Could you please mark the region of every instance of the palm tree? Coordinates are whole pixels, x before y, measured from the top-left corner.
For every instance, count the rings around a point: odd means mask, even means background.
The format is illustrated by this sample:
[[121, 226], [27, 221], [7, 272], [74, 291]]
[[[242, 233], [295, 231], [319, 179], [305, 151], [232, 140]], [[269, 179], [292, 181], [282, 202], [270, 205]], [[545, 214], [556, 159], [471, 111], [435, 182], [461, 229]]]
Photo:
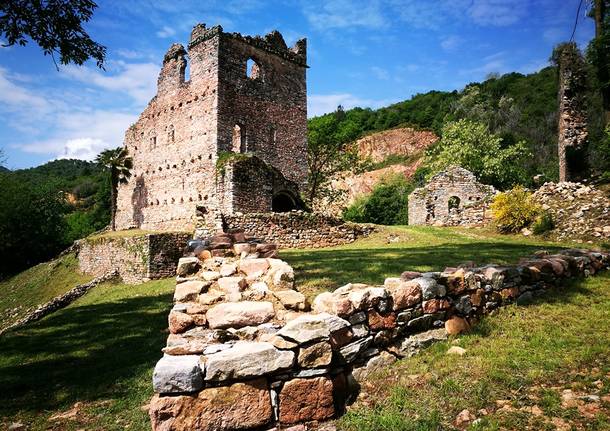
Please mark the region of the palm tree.
[[119, 184], [126, 184], [131, 176], [130, 170], [133, 168], [133, 162], [131, 157], [129, 157], [127, 149], [123, 147], [107, 150], [106, 150], [99, 154], [95, 161], [111, 173], [111, 227], [113, 231], [116, 230], [115, 220], [117, 205], [117, 193]]

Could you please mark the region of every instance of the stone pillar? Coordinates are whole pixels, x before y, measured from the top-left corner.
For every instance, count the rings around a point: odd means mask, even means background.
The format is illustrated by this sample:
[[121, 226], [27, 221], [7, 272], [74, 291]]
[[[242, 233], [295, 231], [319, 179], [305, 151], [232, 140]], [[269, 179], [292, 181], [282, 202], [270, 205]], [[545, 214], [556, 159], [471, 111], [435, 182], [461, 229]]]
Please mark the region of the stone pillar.
[[588, 170], [587, 147], [588, 140], [587, 119], [585, 104], [586, 82], [586, 73], [584, 60], [575, 43], [568, 43], [558, 49], [559, 83], [559, 114], [558, 137], [559, 175], [559, 181], [574, 181], [586, 177]]

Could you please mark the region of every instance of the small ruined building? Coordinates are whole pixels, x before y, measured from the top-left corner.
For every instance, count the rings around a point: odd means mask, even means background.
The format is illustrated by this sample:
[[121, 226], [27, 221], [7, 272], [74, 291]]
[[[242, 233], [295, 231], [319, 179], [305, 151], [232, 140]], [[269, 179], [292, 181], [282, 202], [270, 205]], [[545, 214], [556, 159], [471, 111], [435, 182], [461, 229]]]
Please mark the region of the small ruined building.
[[469, 170], [454, 166], [433, 176], [427, 185], [412, 192], [409, 197], [408, 206], [409, 225], [431, 225], [466, 226], [482, 224], [488, 215], [487, 210], [490, 199], [497, 191], [491, 186], [482, 184], [477, 181], [475, 176]]
[[254, 212], [288, 211], [300, 208], [299, 192], [305, 184], [307, 175], [306, 148], [307, 119], [306, 104], [306, 39], [299, 40], [292, 48], [287, 47], [281, 34], [275, 30], [262, 38], [224, 32], [220, 26], [209, 28], [199, 23], [192, 31], [188, 51], [180, 44], [173, 44], [165, 55], [159, 76], [157, 93], [136, 122], [126, 131], [125, 144], [133, 160], [134, 168], [130, 181], [119, 188], [116, 221], [118, 229], [140, 228], [146, 230], [193, 230], [199, 217], [212, 232], [221, 229], [223, 215]]

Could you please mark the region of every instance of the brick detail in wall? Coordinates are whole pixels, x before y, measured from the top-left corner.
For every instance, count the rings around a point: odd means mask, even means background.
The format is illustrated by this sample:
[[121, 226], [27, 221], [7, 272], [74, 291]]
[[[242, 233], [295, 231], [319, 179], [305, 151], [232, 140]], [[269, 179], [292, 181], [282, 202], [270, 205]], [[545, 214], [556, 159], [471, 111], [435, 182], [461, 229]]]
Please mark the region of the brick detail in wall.
[[475, 175], [463, 168], [455, 166], [437, 174], [423, 187], [416, 189], [409, 195], [408, 204], [408, 211], [409, 225], [435, 225], [458, 226], [471, 226], [482, 225], [491, 216], [488, 206], [496, 191], [492, 186], [482, 184], [477, 181]]
[[[193, 28], [187, 51], [181, 44], [173, 44], [166, 53], [158, 80], [158, 91], [134, 125], [126, 131], [125, 145], [134, 161], [133, 175], [128, 183], [120, 186], [118, 196], [117, 225], [119, 229], [138, 228], [149, 230], [189, 230], [195, 228], [197, 208], [204, 208], [209, 225], [213, 225], [222, 211], [246, 211], [250, 207], [241, 200], [222, 200], [226, 188], [219, 187], [216, 168], [217, 160], [226, 152], [253, 154], [299, 188], [305, 185], [307, 173], [306, 150], [307, 117], [306, 98], [306, 40], [300, 40], [292, 47], [287, 47], [280, 33], [274, 31], [263, 37], [252, 37], [226, 32], [219, 26], [207, 28], [201, 23]], [[271, 211], [271, 197], [266, 197], [259, 205], [266, 205], [265, 210]], [[190, 65], [190, 77], [186, 79], [187, 54]]]

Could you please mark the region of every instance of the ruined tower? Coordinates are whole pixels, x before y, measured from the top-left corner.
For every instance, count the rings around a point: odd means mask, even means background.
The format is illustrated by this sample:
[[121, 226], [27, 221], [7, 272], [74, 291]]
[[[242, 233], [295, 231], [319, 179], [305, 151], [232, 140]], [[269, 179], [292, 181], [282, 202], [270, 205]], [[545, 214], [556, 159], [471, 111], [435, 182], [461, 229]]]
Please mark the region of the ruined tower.
[[[261, 38], [225, 32], [219, 25], [208, 29], [201, 23], [193, 28], [187, 52], [181, 44], [173, 44], [165, 55], [159, 76], [157, 93], [136, 122], [126, 131], [125, 144], [135, 164], [130, 181], [118, 189], [117, 224], [118, 229], [137, 228], [149, 230], [184, 230], [194, 228], [197, 213], [204, 216], [212, 227], [222, 215], [237, 212], [268, 212], [274, 210], [289, 210], [299, 202], [299, 192], [305, 184], [307, 175], [306, 41], [301, 39], [288, 49], [280, 32], [274, 31]], [[190, 77], [186, 81], [187, 55], [190, 68]]]
[[588, 141], [587, 116], [585, 104], [586, 82], [586, 72], [584, 60], [575, 43], [566, 43], [557, 49], [557, 59], [559, 71], [559, 114], [558, 137], [559, 181], [575, 181], [586, 177], [588, 169], [588, 163], [587, 145]]

